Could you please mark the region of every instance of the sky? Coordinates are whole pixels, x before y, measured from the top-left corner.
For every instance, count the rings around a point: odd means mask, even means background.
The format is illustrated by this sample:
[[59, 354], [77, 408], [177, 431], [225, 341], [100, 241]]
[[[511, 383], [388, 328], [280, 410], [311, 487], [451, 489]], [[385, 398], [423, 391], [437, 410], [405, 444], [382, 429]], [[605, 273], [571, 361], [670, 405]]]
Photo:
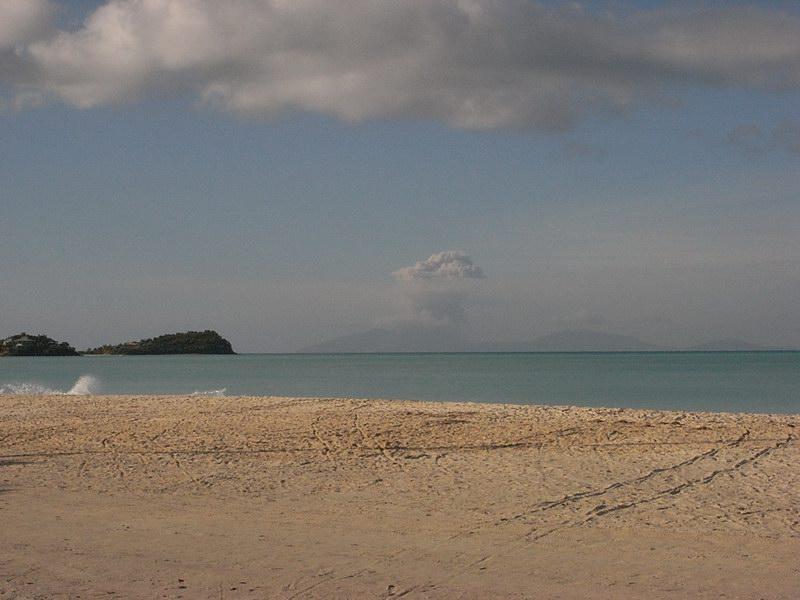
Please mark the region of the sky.
[[527, 0], [410, 0], [406, 2], [297, 0], [0, 0], [0, 335], [38, 331], [81, 348], [191, 329], [215, 328], [241, 351], [293, 351], [329, 338], [409, 322], [456, 329], [468, 339], [489, 342], [528, 340], [561, 329], [585, 328], [637, 336], [653, 344], [686, 345], [733, 337], [775, 346], [800, 346], [800, 11], [795, 2], [535, 2]]

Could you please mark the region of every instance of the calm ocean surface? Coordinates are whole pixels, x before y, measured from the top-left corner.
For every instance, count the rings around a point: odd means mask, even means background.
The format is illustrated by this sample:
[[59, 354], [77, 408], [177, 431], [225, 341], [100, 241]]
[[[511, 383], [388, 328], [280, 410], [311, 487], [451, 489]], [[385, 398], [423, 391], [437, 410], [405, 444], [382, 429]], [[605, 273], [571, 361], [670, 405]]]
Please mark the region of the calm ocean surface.
[[800, 352], [672, 353], [394, 354], [308, 355], [247, 354], [234, 356], [158, 356], [136, 357], [25, 358], [0, 358], [0, 393], [213, 394], [392, 398], [421, 400], [652, 408], [715, 411], [800, 413]]

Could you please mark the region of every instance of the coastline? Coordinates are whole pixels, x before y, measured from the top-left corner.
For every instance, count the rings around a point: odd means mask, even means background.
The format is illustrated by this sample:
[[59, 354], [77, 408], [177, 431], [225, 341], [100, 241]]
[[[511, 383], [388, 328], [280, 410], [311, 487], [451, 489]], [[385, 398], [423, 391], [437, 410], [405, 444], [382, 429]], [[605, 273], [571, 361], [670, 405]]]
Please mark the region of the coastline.
[[193, 396], [0, 396], [0, 516], [7, 525], [0, 547], [0, 598], [102, 593], [120, 597], [328, 598], [332, 597], [421, 598], [539, 597], [588, 598], [751, 597], [792, 598], [800, 581], [800, 451], [800, 415], [668, 411], [469, 403], [334, 399]]
[[81, 380], [92, 379], [93, 385], [74, 390], [91, 394], [181, 394], [222, 392], [229, 396], [258, 395], [413, 399], [419, 401], [434, 401], [599, 406], [718, 412], [749, 412], [791, 414], [800, 412], [797, 391], [800, 387], [800, 353], [617, 354], [581, 354], [401, 355], [251, 355], [225, 356], [195, 355], [120, 357], [83, 356], [82, 360], [30, 358], [0, 363], [0, 394], [27, 394], [70, 393]]

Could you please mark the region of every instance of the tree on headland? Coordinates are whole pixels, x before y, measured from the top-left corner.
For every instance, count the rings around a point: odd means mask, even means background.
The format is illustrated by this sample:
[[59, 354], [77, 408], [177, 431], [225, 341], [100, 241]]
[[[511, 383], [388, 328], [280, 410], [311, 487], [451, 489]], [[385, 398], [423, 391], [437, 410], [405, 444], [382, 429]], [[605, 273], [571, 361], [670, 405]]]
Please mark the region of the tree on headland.
[[0, 356], [78, 356], [79, 354], [75, 349], [66, 342], [59, 342], [44, 335], [29, 335], [25, 332], [0, 340]]
[[158, 337], [132, 341], [117, 345], [106, 345], [87, 350], [84, 354], [131, 355], [159, 355], [182, 354], [235, 354], [229, 341], [221, 337], [217, 332], [210, 330], [200, 332], [192, 331], [158, 336]]

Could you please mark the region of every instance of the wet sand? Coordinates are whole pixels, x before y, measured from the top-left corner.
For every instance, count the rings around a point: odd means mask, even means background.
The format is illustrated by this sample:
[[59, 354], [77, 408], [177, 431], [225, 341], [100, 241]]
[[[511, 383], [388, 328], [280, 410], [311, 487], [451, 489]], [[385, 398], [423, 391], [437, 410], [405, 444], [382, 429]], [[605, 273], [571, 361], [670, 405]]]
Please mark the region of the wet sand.
[[265, 398], [0, 396], [0, 598], [722, 598], [797, 598], [800, 593], [800, 415], [778, 416], [359, 400]]

